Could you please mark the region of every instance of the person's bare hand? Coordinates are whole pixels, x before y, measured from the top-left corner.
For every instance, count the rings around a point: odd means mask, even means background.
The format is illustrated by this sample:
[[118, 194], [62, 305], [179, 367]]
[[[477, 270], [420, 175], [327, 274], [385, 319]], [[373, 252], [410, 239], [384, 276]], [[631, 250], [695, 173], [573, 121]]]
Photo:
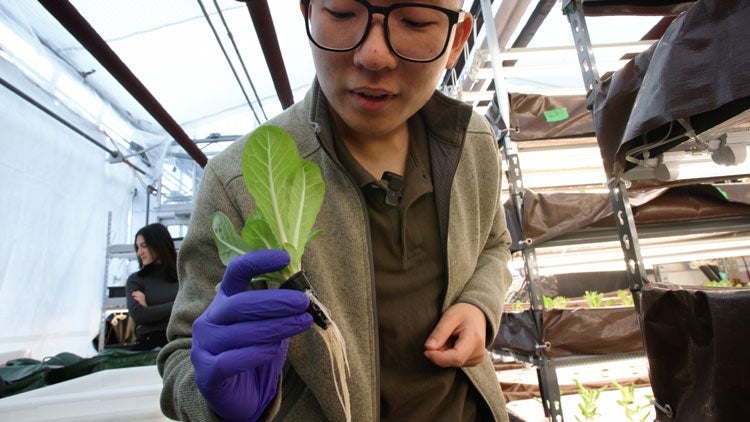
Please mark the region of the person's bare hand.
[[447, 309], [425, 343], [425, 356], [439, 367], [451, 367], [476, 366], [483, 360], [486, 353], [485, 347], [486, 329], [486, 319], [484, 313], [476, 306], [466, 303], [457, 303]]
[[144, 293], [140, 291], [133, 291], [131, 294], [132, 298], [142, 306], [147, 308], [146, 298]]

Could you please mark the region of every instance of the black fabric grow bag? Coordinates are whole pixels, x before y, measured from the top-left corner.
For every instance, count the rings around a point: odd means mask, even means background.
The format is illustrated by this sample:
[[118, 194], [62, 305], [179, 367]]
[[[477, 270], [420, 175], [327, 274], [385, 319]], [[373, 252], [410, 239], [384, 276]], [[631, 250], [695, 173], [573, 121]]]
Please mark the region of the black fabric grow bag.
[[750, 365], [747, 361], [747, 355], [750, 348], [750, 322], [747, 317], [750, 306], [750, 288], [682, 286], [651, 283], [645, 285], [642, 298], [644, 342], [649, 363], [652, 389], [657, 405], [664, 409], [657, 411], [657, 421], [740, 421], [750, 419]]

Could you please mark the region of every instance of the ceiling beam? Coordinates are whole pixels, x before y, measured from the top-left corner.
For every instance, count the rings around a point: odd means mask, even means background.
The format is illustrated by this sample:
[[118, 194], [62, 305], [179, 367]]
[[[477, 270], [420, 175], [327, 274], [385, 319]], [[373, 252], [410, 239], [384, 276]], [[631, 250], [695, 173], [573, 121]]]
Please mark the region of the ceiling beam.
[[207, 164], [207, 157], [198, 147], [143, 84], [109, 46], [106, 42], [80, 13], [66, 0], [39, 0], [42, 6], [103, 66], [144, 108], [185, 150], [202, 168]]
[[266, 0], [236, 0], [245, 3], [248, 9], [254, 26], [275, 88], [283, 109], [286, 109], [294, 103], [294, 99], [283, 59], [278, 42], [274, 25], [267, 2]]

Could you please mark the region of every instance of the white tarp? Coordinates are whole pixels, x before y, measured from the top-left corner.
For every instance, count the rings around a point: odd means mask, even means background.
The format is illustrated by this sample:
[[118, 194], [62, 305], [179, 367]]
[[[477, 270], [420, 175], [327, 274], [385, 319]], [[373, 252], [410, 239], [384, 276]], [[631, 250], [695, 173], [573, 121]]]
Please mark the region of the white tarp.
[[[0, 351], [29, 350], [32, 358], [39, 359], [65, 351], [84, 356], [96, 354], [91, 340], [98, 334], [104, 288], [108, 219], [111, 212], [113, 240], [120, 243], [132, 243], [128, 227], [132, 203], [144, 195], [132, 171], [124, 164], [109, 164], [106, 160], [108, 154], [4, 87], [0, 87], [0, 102], [3, 110], [0, 114], [0, 148], [3, 152], [0, 156], [0, 228], [3, 232], [0, 253]], [[64, 115], [65, 110], [46, 96], [5, 61], [0, 60], [0, 76], [27, 91], [36, 93], [36, 100]], [[73, 120], [78, 125], [87, 129], [85, 122]]]

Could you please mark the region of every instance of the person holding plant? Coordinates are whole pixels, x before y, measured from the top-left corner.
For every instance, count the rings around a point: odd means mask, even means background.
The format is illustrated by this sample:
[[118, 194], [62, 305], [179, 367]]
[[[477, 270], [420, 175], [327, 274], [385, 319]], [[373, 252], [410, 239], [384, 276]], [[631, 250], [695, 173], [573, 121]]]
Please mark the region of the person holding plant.
[[159, 347], [163, 347], [168, 342], [166, 332], [173, 305], [179, 286], [177, 275], [177, 254], [173, 240], [167, 228], [163, 224], [155, 223], [143, 227], [136, 233], [134, 246], [140, 267], [139, 271], [130, 275], [126, 283], [126, 300], [129, 316], [135, 322], [136, 343], [129, 349], [134, 350], [149, 350]]
[[[487, 121], [465, 104], [447, 97], [435, 89], [442, 74], [456, 62], [472, 29], [472, 15], [460, 10], [460, 0], [413, 0], [409, 2], [350, 0], [304, 0], [300, 2], [316, 69], [316, 78], [304, 99], [267, 122], [291, 134], [301, 157], [318, 167], [326, 188], [314, 226], [319, 236], [307, 244], [300, 264], [321, 303], [326, 306], [344, 338], [348, 371], [346, 379], [351, 409], [341, 408], [329, 347], [307, 311], [311, 299], [299, 291], [283, 289], [267, 275], [288, 267], [292, 254], [275, 247], [237, 255], [224, 267], [217, 245], [217, 234], [251, 230], [262, 199], [249, 194], [251, 165], [242, 157], [252, 135], [241, 138], [208, 162], [196, 196], [189, 229], [181, 248], [179, 266], [181, 285], [168, 331], [169, 341], [156, 360], [163, 379], [161, 409], [168, 417], [184, 420], [355, 420], [359, 421], [396, 420], [508, 421], [508, 416], [487, 348], [496, 335], [509, 278], [510, 240], [500, 196], [502, 174], [496, 139]], [[297, 210], [274, 208], [264, 220], [288, 220]], [[217, 211], [225, 215], [231, 231], [212, 224]]]

